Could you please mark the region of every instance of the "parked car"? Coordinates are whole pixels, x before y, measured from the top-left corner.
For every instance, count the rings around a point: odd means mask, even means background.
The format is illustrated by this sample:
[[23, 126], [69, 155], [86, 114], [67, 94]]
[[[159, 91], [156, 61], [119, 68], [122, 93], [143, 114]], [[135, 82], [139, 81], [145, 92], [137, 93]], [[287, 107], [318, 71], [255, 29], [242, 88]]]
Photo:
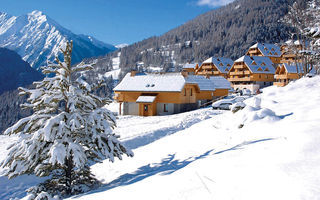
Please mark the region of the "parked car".
[[242, 109], [242, 108], [246, 105], [242, 102], [246, 99], [250, 97], [251, 96], [229, 96], [217, 101], [211, 104], [213, 109], [230, 110], [231, 108], [229, 107], [233, 105], [234, 104], [235, 104]]
[[213, 103], [212, 106], [213, 109], [222, 110], [229, 110], [229, 106], [231, 106], [234, 102], [233, 103], [232, 99], [223, 99], [219, 100]]

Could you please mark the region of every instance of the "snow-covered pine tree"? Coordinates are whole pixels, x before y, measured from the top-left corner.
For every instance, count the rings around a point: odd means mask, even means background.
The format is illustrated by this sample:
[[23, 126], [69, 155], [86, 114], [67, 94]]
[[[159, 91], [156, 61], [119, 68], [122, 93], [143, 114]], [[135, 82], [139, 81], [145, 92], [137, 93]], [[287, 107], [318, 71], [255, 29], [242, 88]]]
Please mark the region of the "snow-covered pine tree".
[[102, 85], [102, 83], [90, 85], [80, 77], [75, 80], [71, 80], [75, 73], [92, 69], [92, 65], [88, 65], [81, 63], [75, 67], [71, 66], [72, 41], [61, 48], [64, 56], [64, 63], [56, 57], [56, 64], [50, 64], [42, 70], [44, 74], [54, 74], [55, 76], [48, 76], [42, 81], [38, 82], [34, 82], [35, 89], [19, 88], [21, 95], [29, 95], [28, 102], [22, 105], [24, 108], [33, 108], [34, 114], [20, 120], [15, 124], [4, 132], [6, 135], [16, 134], [20, 137], [16, 143], [9, 147], [9, 152], [5, 160], [2, 161], [1, 166], [8, 168], [6, 175], [10, 178], [20, 175], [27, 174], [34, 174], [41, 177], [48, 176], [48, 180], [36, 187], [30, 189], [30, 199], [42, 199], [51, 195], [66, 196], [79, 193], [87, 190], [94, 186], [97, 182], [90, 172], [89, 163], [98, 162], [104, 159], [108, 159], [113, 162], [116, 157], [122, 160], [122, 155], [133, 156], [132, 151], [124, 146], [118, 139], [120, 137], [113, 133], [113, 129], [116, 125], [115, 118], [109, 110], [99, 107], [107, 100], [92, 94], [92, 91]]

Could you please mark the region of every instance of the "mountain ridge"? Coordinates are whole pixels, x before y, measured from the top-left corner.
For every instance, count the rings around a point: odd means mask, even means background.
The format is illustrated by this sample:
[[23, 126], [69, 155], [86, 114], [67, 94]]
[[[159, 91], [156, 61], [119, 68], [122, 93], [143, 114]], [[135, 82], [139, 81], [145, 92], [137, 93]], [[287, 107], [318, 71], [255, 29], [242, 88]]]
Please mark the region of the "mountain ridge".
[[38, 69], [43, 65], [46, 65], [47, 60], [53, 61], [54, 58], [58, 55], [60, 46], [68, 40], [73, 40], [74, 45], [75, 47], [73, 53], [73, 63], [80, 62], [82, 59], [92, 57], [104, 55], [117, 49], [112, 45], [104, 43], [90, 36], [82, 35], [77, 35], [62, 26], [54, 20], [40, 11], [35, 10], [27, 14], [19, 16], [14, 16], [0, 11], [0, 47], [4, 47], [16, 51], [25, 61], [29, 62], [33, 68]]
[[194, 62], [199, 63], [208, 58], [213, 56], [226, 57], [235, 59], [243, 55], [248, 48], [256, 42], [277, 43], [285, 41], [290, 38], [289, 33], [290, 27], [279, 21], [287, 13], [289, 5], [293, 2], [290, 0], [236, 0], [228, 5], [212, 10], [197, 17], [167, 32], [160, 36], [154, 36], [115, 51], [99, 58], [96, 67], [96, 73], [102, 74], [109, 70], [112, 70], [112, 59], [118, 56], [121, 51], [120, 66], [122, 70], [121, 77], [132, 69], [136, 69], [146, 71], [153, 67], [160, 67], [164, 71], [177, 71], [186, 63]]

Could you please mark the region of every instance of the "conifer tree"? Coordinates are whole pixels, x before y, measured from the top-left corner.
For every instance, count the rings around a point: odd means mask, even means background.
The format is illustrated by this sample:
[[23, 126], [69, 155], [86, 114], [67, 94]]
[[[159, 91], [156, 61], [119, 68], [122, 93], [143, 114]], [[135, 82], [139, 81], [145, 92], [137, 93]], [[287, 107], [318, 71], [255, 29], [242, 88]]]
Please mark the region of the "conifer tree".
[[74, 79], [76, 73], [92, 69], [92, 65], [81, 63], [76, 66], [71, 66], [72, 41], [66, 44], [61, 50], [64, 56], [64, 62], [60, 61], [56, 56], [56, 64], [51, 63], [43, 69], [43, 73], [49, 75], [39, 82], [34, 82], [35, 89], [19, 88], [20, 95], [29, 95], [28, 102], [21, 106], [25, 108], [32, 108], [34, 112], [31, 116], [22, 119], [4, 132], [9, 135], [15, 134], [19, 136], [19, 140], [9, 147], [9, 152], [5, 160], [2, 161], [1, 166], [8, 168], [6, 175], [10, 178], [25, 174], [34, 174], [41, 177], [48, 176], [48, 180], [37, 186], [29, 189], [29, 195], [30, 199], [50, 199], [53, 195], [64, 196], [68, 196], [86, 191], [93, 187], [98, 183], [90, 171], [89, 164], [94, 162], [98, 162], [104, 159], [108, 159], [113, 162], [115, 158], [122, 159], [122, 155], [133, 156], [132, 151], [124, 146], [118, 139], [120, 137], [113, 133], [113, 129], [116, 125], [115, 118], [109, 110], [98, 106], [105, 104], [106, 100], [95, 95], [91, 92], [104, 84], [102, 82], [90, 85], [80, 77]]

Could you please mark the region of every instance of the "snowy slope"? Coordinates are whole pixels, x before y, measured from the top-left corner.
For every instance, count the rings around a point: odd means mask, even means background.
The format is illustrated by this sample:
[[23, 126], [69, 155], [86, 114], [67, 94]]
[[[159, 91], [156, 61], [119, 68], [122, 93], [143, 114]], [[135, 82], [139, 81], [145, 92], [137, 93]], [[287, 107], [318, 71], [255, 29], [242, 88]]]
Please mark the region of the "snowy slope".
[[[134, 150], [135, 154], [134, 158], [114, 163], [106, 162], [93, 166], [93, 171], [105, 184], [101, 189], [72, 199], [102, 199], [106, 198], [129, 199], [318, 199], [320, 192], [318, 185], [320, 184], [320, 132], [320, 105], [320, 76], [310, 79], [302, 79], [283, 88], [272, 87], [265, 89], [261, 96], [261, 107], [253, 106], [234, 114], [229, 112], [204, 120], [176, 133]], [[144, 130], [157, 125], [145, 125]], [[239, 123], [244, 123], [243, 129], [238, 128]], [[255, 105], [251, 102], [246, 102], [250, 105]], [[165, 122], [170, 123], [170, 118]], [[127, 127], [131, 127], [132, 121]]]
[[[174, 199], [298, 199], [318, 199], [320, 192], [318, 185], [320, 184], [320, 105], [320, 76], [312, 78], [303, 78], [283, 88], [271, 87], [264, 89], [258, 98], [248, 99], [246, 108], [234, 114], [228, 111], [214, 111], [209, 108], [168, 116], [150, 117], [120, 116], [116, 132], [121, 135], [123, 141], [134, 150], [135, 157], [123, 159], [114, 163], [105, 162], [92, 166], [93, 172], [104, 184], [100, 189], [70, 199]], [[4, 182], [5, 177], [0, 177], [0, 195], [0, 199], [9, 199], [9, 190], [13, 198], [22, 193], [21, 189], [25, 180], [28, 186], [36, 183], [32, 177], [20, 179], [20, 186], [17, 180], [8, 181]], [[0, 146], [0, 159], [6, 155], [4, 147], [16, 140], [2, 135]], [[116, 111], [116, 104], [110, 105]], [[241, 123], [243, 128], [238, 128]]]
[[79, 62], [84, 58], [103, 55], [116, 49], [114, 46], [106, 44], [93, 38], [92, 36], [78, 35], [74, 34], [70, 31], [64, 28], [56, 22], [45, 15], [40, 11], [35, 11], [18, 17], [9, 15], [5, 13], [0, 13], [0, 47], [5, 47], [15, 51], [34, 68], [38, 68], [46, 63], [47, 59], [52, 60], [57, 54], [61, 45], [65, 43], [68, 40], [74, 40], [73, 62], [75, 63]]

